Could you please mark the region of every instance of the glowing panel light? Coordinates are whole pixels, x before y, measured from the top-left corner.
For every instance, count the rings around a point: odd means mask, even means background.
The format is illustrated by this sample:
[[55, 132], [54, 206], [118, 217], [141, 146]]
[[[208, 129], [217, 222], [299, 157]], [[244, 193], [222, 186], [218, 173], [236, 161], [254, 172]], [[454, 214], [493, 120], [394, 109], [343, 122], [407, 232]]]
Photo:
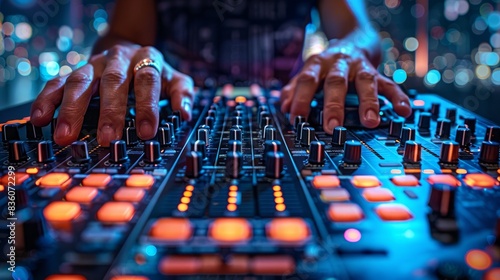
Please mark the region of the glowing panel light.
[[404, 83], [405, 82], [407, 78], [407, 74], [405, 70], [401, 69], [397, 69], [393, 74], [393, 79], [395, 83], [400, 84]]
[[421, 5], [424, 9], [423, 8], [424, 12], [422, 16], [418, 18], [417, 23], [417, 39], [419, 43], [418, 47], [416, 50], [415, 58], [416, 62], [415, 70], [417, 77], [423, 77], [428, 71], [428, 62], [429, 64], [428, 58], [429, 54], [428, 53], [428, 23], [427, 25], [428, 19], [428, 0], [417, 0], [417, 4]]
[[492, 260], [490, 256], [485, 252], [481, 250], [471, 250], [466, 253], [465, 259], [468, 266], [474, 269], [479, 270], [485, 270], [489, 268], [492, 264]]
[[352, 228], [348, 229], [344, 232], [344, 237], [346, 241], [354, 243], [360, 241], [361, 237], [361, 234], [359, 230]]
[[441, 75], [439, 71], [432, 69], [434, 70], [430, 70], [425, 76], [424, 83], [425, 81], [426, 85], [432, 86], [437, 84], [441, 79]]

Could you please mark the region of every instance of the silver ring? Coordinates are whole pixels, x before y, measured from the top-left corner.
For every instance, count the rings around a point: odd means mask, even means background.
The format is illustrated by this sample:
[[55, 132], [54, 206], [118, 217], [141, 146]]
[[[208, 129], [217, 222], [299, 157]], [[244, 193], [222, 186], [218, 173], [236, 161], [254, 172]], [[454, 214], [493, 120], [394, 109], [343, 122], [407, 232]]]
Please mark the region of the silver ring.
[[145, 67], [152, 67], [156, 69], [160, 74], [161, 72], [160, 64], [152, 59], [148, 58], [145, 58], [138, 62], [134, 67], [134, 75], [141, 69]]

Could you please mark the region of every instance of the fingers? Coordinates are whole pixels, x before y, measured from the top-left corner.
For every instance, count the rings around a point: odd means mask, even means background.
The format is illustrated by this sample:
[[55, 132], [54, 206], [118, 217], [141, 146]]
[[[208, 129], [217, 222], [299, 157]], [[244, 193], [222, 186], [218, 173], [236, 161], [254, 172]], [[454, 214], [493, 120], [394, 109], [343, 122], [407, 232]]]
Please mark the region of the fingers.
[[86, 64], [86, 65], [70, 74], [66, 81], [64, 88], [64, 95], [62, 99], [61, 107], [59, 112], [56, 130], [54, 136], [54, 141], [60, 145], [68, 145], [72, 142], [77, 139], [83, 123], [84, 116], [92, 95], [93, 84], [95, 80], [94, 71], [94, 67], [90, 64]]
[[176, 71], [171, 74], [172, 77], [168, 85], [167, 94], [170, 97], [172, 106], [172, 110], [176, 111], [180, 111], [184, 120], [191, 120], [191, 115], [194, 97], [194, 84], [192, 79], [188, 76]]
[[291, 105], [293, 98], [294, 94], [294, 90], [296, 86], [296, 77], [295, 77], [282, 89], [280, 97], [281, 107], [281, 111], [284, 113], [289, 113], [290, 111]]
[[47, 83], [37, 98], [32, 105], [31, 110], [31, 121], [34, 125], [39, 126], [45, 126], [50, 123], [52, 119], [56, 109], [59, 105], [63, 98], [64, 89], [64, 85], [68, 76], [59, 77], [47, 82]]
[[377, 80], [379, 92], [388, 98], [391, 102], [396, 113], [401, 116], [406, 117], [410, 116], [412, 111], [409, 98], [401, 89], [400, 87], [393, 82], [387, 78], [380, 75], [379, 74]]
[[368, 128], [376, 128], [380, 122], [378, 94], [377, 89], [377, 80], [376, 78], [378, 74], [376, 70], [368, 63], [361, 61], [357, 66], [355, 70], [355, 86], [358, 93], [359, 103], [359, 115], [361, 123]]
[[338, 59], [333, 65], [325, 78], [324, 87], [324, 102], [323, 119], [324, 121], [323, 128], [326, 132], [331, 134], [334, 128], [343, 124], [344, 118], [344, 107], [348, 86], [349, 64], [343, 59]]

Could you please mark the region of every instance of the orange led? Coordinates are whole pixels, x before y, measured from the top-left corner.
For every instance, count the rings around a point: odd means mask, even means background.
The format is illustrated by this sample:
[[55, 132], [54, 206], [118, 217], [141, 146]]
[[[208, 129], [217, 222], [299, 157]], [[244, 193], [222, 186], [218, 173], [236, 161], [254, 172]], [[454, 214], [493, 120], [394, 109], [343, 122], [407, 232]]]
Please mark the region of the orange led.
[[129, 202], [107, 202], [98, 210], [97, 215], [98, 220], [105, 223], [122, 223], [130, 221], [135, 213], [134, 205]]
[[229, 197], [237, 197], [237, 192], [235, 191], [231, 191], [228, 193]]
[[194, 189], [194, 186], [190, 185], [187, 185], [185, 188], [186, 191], [191, 191], [191, 193]]
[[280, 191], [275, 191], [274, 194], [275, 197], [282, 197], [283, 193]]
[[395, 176], [391, 178], [391, 182], [392, 181], [394, 185], [399, 186], [417, 186], [419, 185], [419, 181], [418, 178], [413, 175], [402, 175], [398, 176]]
[[497, 169], [497, 173], [500, 174], [500, 169]]
[[138, 276], [126, 275], [122, 275], [120, 276], [115, 276], [110, 279], [113, 280], [148, 280], [150, 279], [144, 276]]
[[98, 195], [98, 191], [96, 188], [90, 187], [81, 187], [77, 186], [68, 191], [65, 197], [67, 201], [70, 201], [82, 203], [89, 203]]
[[266, 225], [266, 233], [268, 237], [273, 240], [284, 242], [297, 242], [306, 241], [310, 236], [310, 230], [308, 224], [301, 218], [275, 218]]
[[460, 186], [460, 182], [452, 175], [448, 174], [436, 174], [428, 177], [427, 180], [430, 184], [445, 184], [454, 187]]
[[286, 205], [284, 204], [276, 204], [275, 209], [280, 212], [282, 212], [286, 210]]
[[118, 201], [133, 202], [139, 202], [144, 198], [145, 194], [145, 190], [136, 188], [121, 187], [115, 192], [113, 196], [114, 200]]
[[284, 203], [284, 198], [282, 197], [276, 197], [274, 201], [276, 204], [280, 204]]
[[393, 169], [389, 172], [392, 174], [400, 174], [403, 172], [399, 169]]
[[45, 208], [43, 212], [45, 218], [50, 222], [68, 222], [74, 219], [80, 215], [81, 211], [80, 205], [78, 203], [74, 202], [58, 201], [54, 201]]
[[143, 188], [148, 189], [153, 186], [153, 185], [155, 181], [153, 176], [148, 174], [132, 174], [126, 181], [126, 186], [130, 187]]
[[433, 174], [436, 172], [432, 169], [424, 169], [422, 172], [425, 174]]
[[180, 212], [184, 212], [188, 210], [188, 205], [183, 203], [180, 203], [177, 208]]
[[197, 256], [181, 255], [168, 255], [170, 256], [163, 257], [158, 265], [158, 269], [162, 274], [170, 276], [171, 275], [194, 275], [200, 273], [201, 267], [202, 267], [201, 258]]
[[232, 212], [237, 210], [237, 205], [235, 204], [228, 204], [227, 206], [227, 210]]
[[333, 203], [329, 206], [328, 215], [330, 219], [336, 222], [355, 222], [363, 219], [364, 215], [361, 208], [357, 204], [351, 203]]
[[51, 275], [44, 279], [47, 280], [85, 280], [87, 279], [83, 276], [79, 275], [66, 275], [59, 274], [55, 275]]
[[89, 174], [87, 177], [82, 180], [82, 184], [83, 186], [96, 187], [105, 187], [111, 180], [112, 179], [110, 175], [106, 174]]
[[182, 202], [180, 203], [189, 204], [191, 199], [188, 197], [182, 197], [180, 201]]
[[242, 96], [238, 96], [235, 98], [235, 102], [238, 103], [245, 103], [247, 101], [246, 97]]
[[14, 177], [7, 174], [1, 177], [0, 181], [0, 185], [1, 184], [5, 186], [12, 185], [12, 183], [15, 183], [16, 187], [18, 185], [20, 185], [30, 177], [28, 174], [20, 172], [16, 172]]
[[213, 99], [213, 103], [217, 103], [221, 100], [221, 96], [215, 96]]
[[458, 168], [460, 169], [456, 169], [456, 173], [459, 174], [467, 174], [468, 171], [465, 169], [464, 169]]
[[416, 99], [417, 100], [413, 100], [413, 105], [419, 107], [421, 107], [425, 105], [425, 101], [424, 100]]
[[372, 188], [368, 189], [365, 189], [362, 194], [364, 198], [368, 201], [373, 202], [385, 202], [394, 200], [394, 195], [391, 190], [390, 190], [386, 188]]
[[485, 270], [489, 268], [492, 264], [492, 260], [490, 256], [485, 252], [481, 250], [471, 250], [467, 252], [465, 258], [467, 265], [468, 265], [472, 268], [478, 270]]
[[228, 203], [233, 203], [233, 204], [237, 203], [237, 198], [235, 197], [229, 197], [228, 199]]
[[379, 216], [382, 220], [389, 221], [402, 221], [411, 219], [413, 216], [407, 207], [401, 204], [397, 204], [395, 203], [393, 204], [382, 204], [376, 207], [375, 211]]
[[0, 192], [5, 190], [5, 186], [1, 185], [0, 186]]
[[252, 274], [259, 275], [290, 275], [295, 273], [296, 269], [296, 265], [294, 260], [291, 256], [287, 255], [259, 255], [254, 257], [250, 265]]
[[246, 219], [240, 218], [218, 218], [213, 221], [210, 227], [209, 233], [210, 237], [218, 241], [225, 242], [241, 242], [246, 241], [251, 238], [252, 234], [252, 227], [250, 223]]
[[238, 186], [232, 185], [229, 187], [230, 192], [231, 191], [237, 191], [238, 190]]
[[471, 187], [484, 188], [491, 188], [498, 185], [498, 184], [497, 180], [486, 174], [478, 173], [472, 173], [466, 175], [463, 180], [465, 184]]
[[49, 173], [37, 180], [36, 184], [42, 187], [52, 188], [55, 187], [65, 188], [71, 181], [71, 179], [69, 175], [65, 173]]
[[381, 185], [381, 183], [377, 177], [376, 176], [368, 175], [356, 175], [351, 179], [351, 183], [356, 187], [361, 188], [370, 188], [377, 187]]
[[192, 192], [190, 191], [184, 191], [183, 194], [184, 197], [192, 197]]
[[30, 168], [28, 168], [26, 169], [26, 173], [32, 175], [37, 174], [39, 172], [38, 168], [34, 167]]
[[494, 268], [486, 272], [484, 276], [484, 280], [496, 280], [500, 279], [500, 268]]
[[281, 187], [279, 185], [275, 185], [274, 187], [273, 185], [273, 191], [281, 191]]
[[342, 201], [346, 201], [350, 199], [350, 195], [348, 191], [342, 188], [338, 188], [336, 189], [322, 190], [321, 193], [321, 199], [326, 202]]
[[312, 183], [313, 186], [318, 189], [329, 188], [334, 188], [340, 186], [340, 181], [337, 176], [331, 175], [318, 175], [313, 178]]
[[150, 230], [149, 234], [152, 238], [165, 241], [184, 241], [188, 240], [192, 237], [193, 231], [193, 225], [188, 219], [184, 218], [161, 218], [155, 221]]

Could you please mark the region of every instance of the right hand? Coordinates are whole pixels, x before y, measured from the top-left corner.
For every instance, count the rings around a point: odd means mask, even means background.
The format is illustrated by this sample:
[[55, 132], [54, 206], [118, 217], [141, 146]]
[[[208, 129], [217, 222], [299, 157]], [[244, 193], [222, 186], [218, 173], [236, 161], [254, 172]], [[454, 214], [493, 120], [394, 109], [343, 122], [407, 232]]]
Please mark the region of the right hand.
[[[161, 53], [153, 47], [127, 46], [117, 45], [102, 53], [91, 56], [87, 64], [66, 76], [53, 79], [47, 83], [33, 104], [31, 110], [31, 122], [37, 126], [44, 126], [50, 123], [58, 106], [60, 106], [56, 129], [54, 135], [54, 141], [60, 145], [68, 145], [76, 140], [82, 127], [84, 116], [92, 96], [99, 93], [100, 99], [100, 115], [97, 134], [98, 143], [103, 146], [109, 146], [110, 141], [121, 138], [125, 120], [128, 95], [132, 80], [136, 99], [136, 123], [138, 136], [142, 139], [149, 139], [155, 136], [159, 121], [159, 98], [170, 98], [173, 110], [181, 110], [182, 117], [187, 120], [191, 120], [191, 112], [194, 95], [192, 78], [175, 70], [165, 62]], [[161, 64], [161, 74], [154, 67], [145, 67], [141, 69], [134, 75], [133, 67], [144, 58], [149, 58]]]

